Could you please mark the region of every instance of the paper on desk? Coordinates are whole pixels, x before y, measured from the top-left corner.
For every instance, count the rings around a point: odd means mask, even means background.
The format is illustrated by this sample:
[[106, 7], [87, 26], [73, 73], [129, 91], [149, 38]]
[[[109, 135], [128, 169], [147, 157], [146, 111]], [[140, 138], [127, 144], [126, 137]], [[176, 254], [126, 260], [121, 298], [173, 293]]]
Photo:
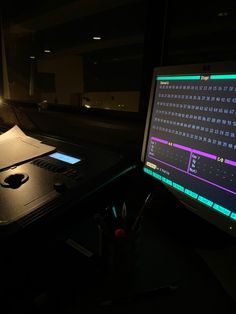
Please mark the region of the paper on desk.
[[0, 142], [6, 140], [11, 139], [17, 137], [26, 138], [33, 142], [41, 142], [38, 140], [28, 136], [16, 125], [9, 130], [1, 135], [0, 136]]
[[0, 136], [0, 170], [8, 167], [13, 166], [48, 153], [55, 150], [55, 147], [43, 144], [38, 140], [28, 136], [17, 126], [14, 127]]

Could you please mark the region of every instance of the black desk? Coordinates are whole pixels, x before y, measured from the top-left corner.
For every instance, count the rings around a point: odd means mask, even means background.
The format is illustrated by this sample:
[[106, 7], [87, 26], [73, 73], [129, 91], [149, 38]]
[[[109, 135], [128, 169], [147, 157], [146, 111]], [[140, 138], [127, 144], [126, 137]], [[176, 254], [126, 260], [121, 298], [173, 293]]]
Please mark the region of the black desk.
[[[50, 154], [38, 157], [0, 171], [0, 237], [14, 233], [34, 223], [42, 218], [46, 218], [51, 215], [56, 215], [66, 208], [75, 207], [79, 202], [121, 175], [126, 172], [131, 170], [135, 167], [134, 163], [126, 160], [122, 154], [89, 142], [85, 143], [81, 141], [77, 143], [72, 143], [62, 139], [58, 138], [33, 134], [32, 137], [36, 138], [44, 143], [55, 147], [57, 152], [70, 156], [76, 157], [79, 161], [75, 163], [70, 163], [63, 160], [54, 159]], [[20, 177], [18, 176], [28, 178], [21, 183], [21, 179], [17, 184], [15, 177]]]
[[[142, 175], [136, 173], [132, 175], [125, 176], [104, 189], [98, 194], [91, 197], [89, 201], [82, 204], [83, 210], [65, 218], [52, 228], [44, 229], [46, 236], [34, 241], [34, 248], [28, 249], [32, 242], [25, 244], [25, 251], [19, 250], [18, 259], [18, 269], [12, 273], [8, 289], [10, 293], [6, 302], [11, 302], [12, 313], [19, 308], [41, 313], [48, 311], [64, 313], [154, 313], [170, 313], [174, 311], [182, 313], [235, 313], [235, 304], [199, 254], [197, 249], [214, 250], [218, 248], [229, 247], [235, 245], [234, 241], [225, 236], [214, 227], [207, 224], [199, 218], [181, 208], [177, 210], [169, 199], [166, 203], [166, 194], [161, 187], [144, 218], [143, 225], [136, 248], [136, 261], [133, 269], [127, 269], [115, 278], [104, 273], [98, 263], [96, 258], [91, 258], [82, 252], [81, 248], [85, 248], [96, 255], [98, 236], [94, 214], [113, 202], [126, 201], [129, 214], [134, 217], [145, 197], [149, 187], [144, 184]], [[145, 297], [133, 298], [124, 298], [134, 292], [166, 285], [171, 284], [178, 286], [177, 290], [171, 293], [164, 293]], [[112, 305], [101, 306], [101, 302], [116, 295], [118, 302]], [[21, 274], [24, 268], [26, 273]], [[27, 262], [30, 267], [25, 267]], [[12, 299], [16, 300], [13, 304]]]
[[[101, 279], [94, 282], [91, 280], [83, 292], [87, 289], [85, 296], [79, 297], [81, 292], [78, 293], [78, 297], [74, 304], [74, 309], [96, 313], [107, 311], [127, 313], [170, 313], [174, 311], [182, 313], [211, 313], [220, 312], [235, 313], [235, 303], [225, 290], [220, 282], [198, 253], [198, 249], [200, 248], [210, 252], [226, 244], [225, 239], [215, 247], [210, 244], [213, 239], [209, 239], [204, 242], [204, 237], [196, 237], [193, 233], [178, 232], [178, 228], [173, 229], [173, 224], [177, 223], [176, 217], [172, 216], [173, 220], [163, 215], [160, 210], [157, 214], [159, 205], [158, 201], [154, 201], [150, 210], [145, 217], [136, 252], [137, 259], [133, 269], [124, 270], [124, 273], [117, 276], [115, 282], [108, 278]], [[177, 290], [171, 293], [163, 291], [159, 293], [144, 297], [142, 296], [135, 298], [126, 298], [126, 294], [129, 296], [138, 291], [142, 291], [158, 287], [162, 287], [170, 284], [178, 286]], [[100, 308], [94, 301], [100, 296], [101, 299], [110, 300], [111, 293], [115, 298], [116, 303], [111, 306]], [[70, 238], [83, 245], [87, 242], [75, 230], [75, 233], [71, 231]], [[198, 221], [193, 229], [202, 226], [201, 232], [206, 234], [205, 225]], [[182, 211], [182, 215], [186, 215], [183, 223], [191, 223], [192, 217]], [[228, 242], [229, 247], [234, 244]], [[102, 289], [105, 282], [106, 289]], [[106, 299], [106, 292], [108, 296]]]

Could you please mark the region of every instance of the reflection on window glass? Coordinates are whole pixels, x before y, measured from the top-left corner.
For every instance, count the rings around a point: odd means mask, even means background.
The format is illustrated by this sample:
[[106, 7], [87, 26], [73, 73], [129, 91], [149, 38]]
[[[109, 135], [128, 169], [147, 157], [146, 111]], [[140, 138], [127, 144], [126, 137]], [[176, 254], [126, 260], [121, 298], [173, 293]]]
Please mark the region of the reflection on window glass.
[[199, 0], [193, 4], [191, 1], [169, 1], [168, 12], [168, 37], [164, 59], [166, 65], [183, 64], [189, 63], [190, 64], [196, 63], [224, 61], [229, 60], [235, 60], [236, 46], [236, 42], [232, 39], [235, 37], [236, 25], [236, 4], [235, 0], [221, 0], [211, 1]]
[[143, 59], [143, 51], [145, 16], [145, 1], [135, 0], [82, 0], [78, 1], [66, 0], [41, 1], [37, 3], [27, 0], [22, 0], [20, 4], [13, 5], [6, 1], [3, 6], [2, 26], [4, 45], [4, 61], [5, 71], [3, 88], [4, 92], [4, 97], [19, 101], [39, 103], [42, 107], [55, 106], [69, 106], [89, 108], [95, 108], [135, 112], [139, 110], [139, 104]]

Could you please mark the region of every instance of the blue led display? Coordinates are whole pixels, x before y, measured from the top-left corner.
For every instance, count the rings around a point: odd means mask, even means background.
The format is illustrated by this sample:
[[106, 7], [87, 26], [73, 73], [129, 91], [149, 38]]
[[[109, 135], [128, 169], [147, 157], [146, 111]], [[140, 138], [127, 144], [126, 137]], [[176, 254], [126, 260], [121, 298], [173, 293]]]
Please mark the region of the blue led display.
[[81, 161], [81, 159], [77, 158], [64, 154], [57, 152], [55, 153], [54, 153], [50, 155], [49, 156], [55, 159], [71, 164], [74, 164]]

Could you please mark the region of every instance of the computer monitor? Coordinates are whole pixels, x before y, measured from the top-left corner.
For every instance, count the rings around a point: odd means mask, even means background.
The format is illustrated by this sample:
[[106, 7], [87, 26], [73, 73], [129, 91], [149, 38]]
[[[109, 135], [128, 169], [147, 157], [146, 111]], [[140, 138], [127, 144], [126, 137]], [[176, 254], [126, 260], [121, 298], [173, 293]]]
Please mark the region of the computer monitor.
[[186, 207], [230, 234], [236, 237], [236, 63], [229, 62], [227, 63], [201, 64], [164, 67], [155, 68], [154, 70], [142, 152], [142, 158], [144, 172], [165, 185]]

